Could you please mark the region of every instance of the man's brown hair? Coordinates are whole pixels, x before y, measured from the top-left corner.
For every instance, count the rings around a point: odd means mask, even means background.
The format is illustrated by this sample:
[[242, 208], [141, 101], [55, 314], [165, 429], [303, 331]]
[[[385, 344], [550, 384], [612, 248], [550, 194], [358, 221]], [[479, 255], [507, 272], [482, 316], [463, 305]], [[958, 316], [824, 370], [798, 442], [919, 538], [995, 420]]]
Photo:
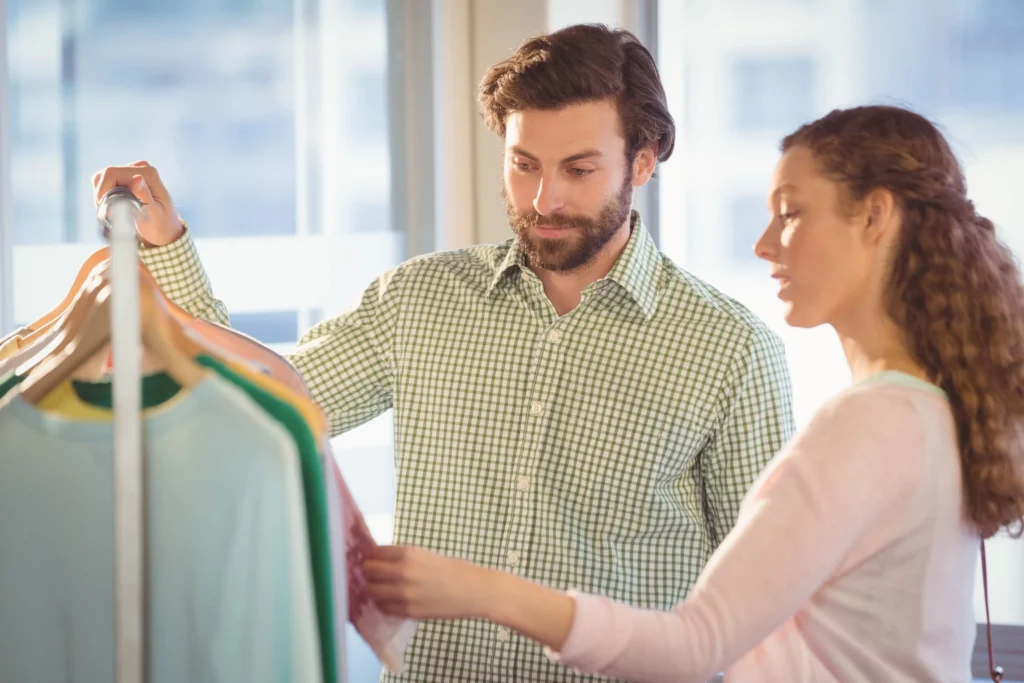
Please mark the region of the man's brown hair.
[[667, 107], [665, 94], [653, 56], [631, 32], [597, 24], [585, 24], [572, 26], [528, 40], [508, 59], [493, 66], [480, 83], [478, 100], [487, 125], [498, 136], [504, 138], [508, 116], [514, 112], [529, 109], [554, 110], [577, 104], [613, 98], [619, 112], [630, 162], [643, 147], [651, 146], [661, 162], [671, 157], [675, 142], [675, 125]]

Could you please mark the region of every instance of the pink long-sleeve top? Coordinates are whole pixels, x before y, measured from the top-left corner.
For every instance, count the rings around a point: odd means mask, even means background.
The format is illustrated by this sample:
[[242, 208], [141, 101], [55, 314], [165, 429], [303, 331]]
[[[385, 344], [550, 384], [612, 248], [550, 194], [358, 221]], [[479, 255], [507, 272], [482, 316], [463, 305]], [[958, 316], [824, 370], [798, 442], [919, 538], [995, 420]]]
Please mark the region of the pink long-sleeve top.
[[551, 655], [573, 668], [634, 681], [703, 681], [725, 669], [726, 681], [844, 682], [967, 681], [976, 629], [973, 611], [973, 586], [979, 535], [966, 516], [956, 436], [949, 402], [940, 389], [903, 373], [885, 372], [852, 387], [828, 403], [763, 472], [743, 503], [735, 528], [714, 553], [688, 597], [670, 612], [639, 610], [593, 595], [575, 595], [574, 623], [560, 654]]

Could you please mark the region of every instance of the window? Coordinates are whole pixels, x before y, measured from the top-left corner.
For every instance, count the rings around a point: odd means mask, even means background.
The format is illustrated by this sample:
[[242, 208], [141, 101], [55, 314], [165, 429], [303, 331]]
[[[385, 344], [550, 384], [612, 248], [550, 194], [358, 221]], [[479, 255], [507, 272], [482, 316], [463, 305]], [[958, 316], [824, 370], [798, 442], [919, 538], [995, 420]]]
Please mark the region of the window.
[[[941, 124], [962, 161], [977, 209], [994, 221], [1009, 244], [1024, 257], [1024, 204], [1014, 180], [1024, 166], [1024, 41], [1024, 3], [1013, 0], [968, 3], [963, 0], [851, 0], [840, 3], [808, 3], [802, 9], [790, 0], [747, 3], [741, 16], [721, 3], [682, 3], [666, 0], [659, 3], [659, 62], [672, 112], [689, 112], [678, 132], [678, 153], [662, 169], [660, 204], [667, 225], [685, 225], [684, 230], [662, 230], [662, 247], [670, 257], [745, 304], [780, 334], [786, 344], [794, 385], [794, 412], [801, 427], [824, 401], [850, 382], [841, 348], [830, 330], [796, 330], [786, 326], [765, 269], [748, 250], [765, 222], [764, 199], [781, 137], [833, 108], [869, 103], [892, 103], [918, 110]], [[1024, 542], [998, 538], [987, 543], [993, 622], [1017, 628], [1015, 643], [1024, 642]], [[983, 620], [979, 568], [975, 613]], [[730, 239], [718, 237], [727, 229]]]
[[385, 7], [385, 0], [346, 0], [346, 4], [350, 7], [353, 12], [359, 12], [373, 14], [383, 14]]
[[768, 212], [765, 197], [754, 195], [744, 195], [733, 198], [730, 203], [730, 217], [732, 248], [732, 258], [735, 263], [742, 264], [757, 264], [758, 260], [753, 252], [753, 246], [763, 232], [768, 222]]
[[[969, 110], [974, 118], [1010, 115], [1024, 105], [1024, 90], [1019, 76], [1024, 72], [1024, 44], [1020, 40], [1024, 26], [1023, 4], [1012, 0], [975, 3], [947, 2], [936, 12], [921, 14], [917, 3], [891, 3], [880, 0], [868, 0], [869, 11], [865, 12], [867, 77], [873, 92], [896, 94], [924, 114], [936, 115], [941, 111]], [[917, 27], [914, 31], [904, 30], [910, 23]]]
[[963, 55], [952, 75], [950, 102], [960, 102], [972, 108], [987, 108], [1002, 112], [1009, 112], [1024, 107], [1024, 89], [1020, 77], [1024, 70], [1024, 45], [1021, 40], [1023, 29], [1019, 27], [995, 27], [974, 31], [964, 31], [956, 37], [955, 47]]
[[384, 201], [377, 202], [362, 202], [356, 203], [353, 209], [354, 230], [360, 232], [371, 232], [386, 231], [390, 229], [391, 219], [390, 204]]
[[[212, 32], [223, 21], [207, 11], [217, 6], [198, 3], [169, 10], [167, 3], [133, 3], [127, 14], [121, 4], [75, 2], [83, 21], [67, 24], [57, 1], [25, 4], [10, 22], [12, 105], [19, 125], [12, 128], [12, 173], [18, 184], [14, 194], [22, 206], [46, 206], [51, 214], [44, 218], [31, 209], [15, 216], [14, 230], [19, 244], [96, 241], [89, 176], [100, 167], [145, 158], [160, 169], [177, 202], [190, 208], [187, 218], [200, 236], [237, 236], [294, 233], [295, 105], [285, 95], [294, 87], [291, 14], [281, 17], [278, 5], [290, 6], [285, 0], [253, 7], [231, 20], [230, 27]], [[123, 41], [128, 35], [148, 35], [147, 46], [125, 62]]]
[[[234, 326], [280, 352], [289, 351], [309, 325], [347, 309], [374, 277], [405, 257], [405, 243], [391, 217], [389, 146], [405, 142], [389, 138], [388, 45], [384, 0], [348, 0], [325, 7], [329, 0], [203, 0], [122, 2], [115, 0], [6, 0], [7, 31], [0, 41], [8, 56], [10, 89], [1, 116], [10, 120], [11, 148], [0, 151], [9, 154], [13, 180], [13, 224], [3, 238], [13, 237], [14, 320], [34, 320], [62, 299], [80, 264], [99, 244], [90, 177], [99, 168], [145, 159], [157, 167], [196, 240], [216, 292], [230, 309]], [[391, 421], [387, 415], [335, 440], [335, 453], [375, 532], [388, 539], [394, 502]], [[381, 665], [354, 633], [348, 640], [349, 681], [375, 680]]]
[[279, 312], [244, 313], [232, 313], [232, 327], [267, 345], [289, 344], [294, 345], [298, 339], [298, 311], [281, 311]]
[[740, 57], [731, 66], [732, 87], [735, 106], [732, 112], [733, 122], [737, 130], [743, 133], [777, 133], [791, 129], [812, 118], [817, 108], [817, 78], [815, 61], [807, 56], [780, 56], [769, 55], [756, 57]]
[[386, 81], [383, 73], [375, 72], [359, 72], [352, 75], [350, 88], [351, 98], [349, 102], [351, 122], [350, 134], [357, 139], [368, 138], [372, 140], [382, 138], [387, 135], [386, 96]]

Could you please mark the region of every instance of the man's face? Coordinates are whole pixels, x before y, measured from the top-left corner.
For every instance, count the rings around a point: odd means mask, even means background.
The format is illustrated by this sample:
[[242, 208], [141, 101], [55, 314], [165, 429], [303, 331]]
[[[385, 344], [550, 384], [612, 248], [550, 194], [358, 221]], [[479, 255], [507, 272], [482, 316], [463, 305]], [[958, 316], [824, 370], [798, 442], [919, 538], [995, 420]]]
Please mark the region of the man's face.
[[620, 118], [613, 101], [603, 100], [575, 105], [556, 110], [527, 110], [511, 113], [506, 124], [502, 193], [511, 227], [521, 242], [532, 267], [552, 271], [572, 271], [590, 263], [620, 229], [627, 230], [635, 181], [632, 166], [626, 160], [626, 142], [622, 135]]

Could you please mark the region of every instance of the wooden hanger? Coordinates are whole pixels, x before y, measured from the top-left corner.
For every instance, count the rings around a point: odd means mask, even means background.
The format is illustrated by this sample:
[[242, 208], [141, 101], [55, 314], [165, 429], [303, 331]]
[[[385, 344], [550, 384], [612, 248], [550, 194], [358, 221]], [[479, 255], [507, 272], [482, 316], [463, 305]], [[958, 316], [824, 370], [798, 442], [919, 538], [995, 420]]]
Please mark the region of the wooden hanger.
[[[205, 371], [191, 359], [203, 349], [171, 317], [150, 280], [140, 275], [140, 314], [141, 342], [163, 365], [168, 375], [184, 388], [195, 386], [205, 375]], [[110, 343], [112, 315], [111, 286], [109, 282], [96, 295], [93, 308], [73, 341], [60, 354], [51, 356], [28, 376], [21, 386], [21, 396], [30, 404], [36, 405], [60, 384], [70, 378], [75, 371]]]
[[55, 321], [69, 307], [88, 279], [94, 268], [105, 260], [109, 259], [109, 247], [103, 247], [92, 254], [84, 261], [64, 299], [52, 310], [31, 324], [26, 327], [34, 332]]
[[[308, 390], [297, 370], [282, 357], [256, 340], [235, 330], [190, 316], [184, 323], [199, 336], [233, 353], [241, 359], [232, 365], [232, 369], [241, 373], [251, 382], [290, 404], [299, 412], [316, 437], [326, 437], [328, 428], [327, 420], [322, 410], [309, 396]], [[254, 368], [254, 364], [265, 367], [269, 375]]]
[[[247, 379], [285, 400], [299, 412], [316, 436], [326, 436], [328, 427], [326, 418], [319, 406], [310, 399], [308, 390], [300, 375], [285, 359], [257, 341], [237, 331], [193, 316], [179, 307], [165, 295], [148, 269], [140, 262], [139, 270], [143, 279], [151, 284], [166, 310], [190, 332], [191, 356], [202, 354], [211, 356], [236, 370], [245, 369]], [[5, 369], [16, 368], [18, 375], [28, 375], [45, 360], [62, 352], [76, 339], [87, 316], [94, 306], [96, 297], [109, 273], [109, 248], [103, 248], [93, 253], [83, 264], [75, 280], [78, 289], [69, 292], [62, 303], [49, 314], [29, 327], [35, 331], [20, 341], [23, 349], [41, 341], [49, 341], [25, 360], [24, 351], [17, 358], [17, 364], [6, 365]], [[253, 362], [264, 365], [270, 373], [270, 378], [249, 367]]]
[[[326, 418], [320, 407], [309, 398], [309, 392], [298, 371], [281, 356], [256, 340], [236, 330], [193, 316], [182, 309], [161, 293], [172, 315], [197, 336], [198, 340], [215, 346], [207, 354], [217, 358], [237, 371], [241, 370], [246, 379], [292, 405], [300, 414], [316, 437], [326, 436], [328, 427]], [[269, 377], [252, 368], [253, 362], [265, 366], [270, 373]], [[154, 278], [144, 265], [140, 265], [141, 272], [159, 289]]]
[[[20, 342], [25, 349], [33, 343], [48, 341], [45, 346], [41, 346], [27, 359], [21, 355], [16, 365], [19, 375], [25, 375], [45, 358], [61, 352], [76, 336], [86, 315], [91, 308], [97, 292], [102, 286], [109, 274], [110, 266], [109, 259], [94, 267], [82, 290], [60, 317]], [[192, 319], [190, 315], [172, 303], [160, 289], [152, 275], [144, 265], [139, 264], [140, 275], [151, 283], [157, 297], [176, 319], [182, 321]], [[197, 336], [193, 335], [192, 341], [201, 353], [207, 354], [226, 362], [241, 362], [237, 357]], [[60, 336], [54, 337], [55, 330]]]
[[[25, 348], [31, 346], [50, 334], [70, 312], [75, 305], [76, 300], [98, 273], [105, 272], [109, 269], [109, 259], [103, 259], [92, 265], [91, 270], [87, 272], [82, 285], [77, 293], [70, 293], [61, 304], [62, 309], [58, 316], [36, 327], [32, 328], [30, 332], [19, 340], [19, 348]], [[97, 252], [86, 261], [78, 276], [93, 261], [93, 257], [101, 252]], [[54, 309], [51, 313], [58, 310]]]
[[150, 283], [165, 309], [169, 312], [183, 334], [189, 336], [197, 351], [194, 355], [202, 354], [211, 356], [226, 364], [243, 364], [248, 362], [245, 358], [238, 355], [231, 350], [217, 343], [217, 339], [196, 332], [196, 324], [214, 325], [215, 324], [198, 319], [182, 309], [169, 298], [164, 293], [154, 277], [144, 264], [139, 263], [140, 276]]
[[95, 267], [79, 292], [60, 316], [37, 331], [21, 342], [22, 351], [3, 365], [4, 370], [14, 369], [18, 375], [25, 376], [47, 358], [61, 353], [74, 339], [94, 308], [97, 295], [106, 285], [105, 277], [109, 271], [109, 261], [104, 261]]

